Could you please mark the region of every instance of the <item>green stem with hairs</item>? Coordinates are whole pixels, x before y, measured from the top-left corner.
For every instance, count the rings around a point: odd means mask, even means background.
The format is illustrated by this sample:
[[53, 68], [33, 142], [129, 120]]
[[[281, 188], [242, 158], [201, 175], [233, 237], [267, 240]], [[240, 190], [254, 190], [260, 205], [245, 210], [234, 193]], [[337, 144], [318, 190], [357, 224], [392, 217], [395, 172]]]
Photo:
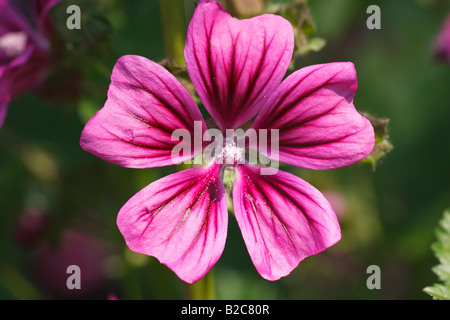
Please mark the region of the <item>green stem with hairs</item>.
[[[199, 1], [187, 0], [159, 0], [160, 9], [166, 57], [172, 60], [177, 66], [185, 66], [184, 52], [185, 40], [188, 25], [195, 9], [195, 3]], [[192, 284], [187, 284], [186, 289], [186, 298], [189, 300], [215, 300], [215, 288], [213, 272], [211, 269], [202, 279]], [[183, 165], [181, 170], [186, 169]]]
[[166, 56], [179, 66], [185, 66], [184, 53], [185, 38], [187, 29], [186, 26], [186, 20], [184, 4], [183, 0], [159, 0], [164, 44]]
[[216, 299], [215, 295], [215, 291], [214, 274], [212, 268], [202, 279], [192, 284], [188, 284], [186, 288], [186, 296], [187, 300], [212, 300]]

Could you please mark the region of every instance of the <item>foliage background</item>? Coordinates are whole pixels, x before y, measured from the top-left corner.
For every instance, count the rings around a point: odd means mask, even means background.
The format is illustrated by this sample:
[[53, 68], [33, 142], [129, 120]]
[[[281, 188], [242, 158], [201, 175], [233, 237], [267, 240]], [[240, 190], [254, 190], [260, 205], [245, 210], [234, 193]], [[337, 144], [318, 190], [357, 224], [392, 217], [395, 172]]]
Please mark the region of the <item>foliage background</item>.
[[[356, 67], [359, 83], [355, 103], [359, 111], [366, 111], [377, 117], [390, 119], [389, 136], [394, 148], [374, 171], [369, 166], [361, 164], [338, 170], [318, 172], [288, 167], [283, 168], [307, 180], [327, 195], [337, 211], [343, 234], [342, 241], [320, 254], [306, 259], [288, 276], [276, 282], [269, 282], [261, 278], [252, 265], [235, 220], [231, 215], [227, 244], [222, 257], [214, 268], [215, 287], [217, 299], [431, 299], [421, 290], [437, 280], [430, 268], [438, 263], [430, 248], [435, 239], [434, 231], [450, 198], [449, 109], [450, 65], [435, 60], [432, 53], [433, 42], [448, 10], [443, 1], [406, 1], [310, 0], [308, 4], [316, 25], [316, 35], [326, 40], [326, 46], [318, 52], [310, 52], [296, 60], [296, 68], [312, 64], [336, 61], [352, 61]], [[164, 58], [164, 46], [158, 0], [64, 1], [53, 12], [56, 30], [54, 42], [55, 65], [40, 94], [26, 93], [11, 103], [5, 125], [0, 131], [0, 299], [107, 299], [111, 294], [120, 299], [185, 299], [185, 284], [154, 258], [133, 253], [128, 250], [115, 224], [117, 212], [132, 195], [153, 181], [175, 171], [174, 167], [143, 170], [126, 169], [109, 164], [83, 151], [79, 146], [80, 133], [86, 121], [105, 101], [111, 71], [117, 58], [125, 54], [138, 54], [158, 62]], [[67, 4], [79, 4], [83, 11], [82, 30], [68, 30], [65, 26]], [[82, 272], [82, 290], [69, 291], [66, 287], [66, 267], [72, 264], [80, 265]], [[368, 30], [366, 7], [376, 3], [381, 9], [381, 30]], [[381, 269], [381, 290], [368, 290], [366, 268], [377, 264]]]

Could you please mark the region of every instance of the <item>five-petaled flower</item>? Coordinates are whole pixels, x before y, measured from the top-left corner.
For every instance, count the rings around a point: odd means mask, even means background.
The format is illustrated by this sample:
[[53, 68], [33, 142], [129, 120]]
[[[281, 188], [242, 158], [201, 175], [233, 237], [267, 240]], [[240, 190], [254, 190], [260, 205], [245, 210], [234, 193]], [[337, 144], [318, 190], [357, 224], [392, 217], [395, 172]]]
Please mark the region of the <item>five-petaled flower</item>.
[[[358, 113], [353, 104], [357, 81], [353, 63], [331, 63], [306, 67], [283, 79], [292, 58], [294, 43], [293, 29], [288, 21], [279, 16], [267, 14], [246, 20], [239, 20], [230, 16], [217, 1], [202, 0], [198, 5], [188, 28], [185, 51], [187, 69], [200, 99], [221, 131], [238, 128], [254, 118], [251, 129], [279, 130], [279, 161], [296, 166], [316, 170], [332, 169], [350, 165], [366, 157], [374, 147], [374, 132], [370, 122]], [[319, 191], [298, 177], [280, 170], [272, 175], [260, 175], [261, 166], [256, 164], [222, 164], [220, 157], [234, 157], [236, 150], [227, 143], [221, 153], [209, 163], [172, 174], [152, 183], [132, 197], [118, 213], [117, 224], [130, 250], [156, 257], [175, 272], [182, 280], [191, 283], [201, 279], [218, 260], [224, 250], [228, 221], [227, 203], [222, 174], [226, 166], [235, 170], [232, 194], [235, 215], [250, 256], [257, 270], [265, 279], [276, 280], [290, 273], [304, 258], [317, 253], [336, 243], [341, 237], [339, 223], [329, 203]], [[193, 157], [203, 151], [193, 148], [191, 154], [183, 154], [172, 160], [171, 151], [178, 142], [171, 139], [171, 133], [180, 127], [194, 134], [194, 121], [202, 121], [202, 131], [208, 130], [198, 107], [186, 89], [163, 67], [142, 57], [129, 55], [120, 58], [113, 71], [106, 105], [86, 124], [80, 142], [83, 149], [109, 162], [129, 168], [147, 168], [170, 165]], [[271, 156], [269, 147], [264, 156]]]
[[7, 113], [8, 106], [11, 100], [20, 94], [33, 88], [42, 78], [49, 67], [49, 39], [51, 32], [51, 25], [49, 19], [49, 10], [61, 0], [34, 0], [30, 1], [16, 0], [0, 0], [0, 128], [3, 124]]

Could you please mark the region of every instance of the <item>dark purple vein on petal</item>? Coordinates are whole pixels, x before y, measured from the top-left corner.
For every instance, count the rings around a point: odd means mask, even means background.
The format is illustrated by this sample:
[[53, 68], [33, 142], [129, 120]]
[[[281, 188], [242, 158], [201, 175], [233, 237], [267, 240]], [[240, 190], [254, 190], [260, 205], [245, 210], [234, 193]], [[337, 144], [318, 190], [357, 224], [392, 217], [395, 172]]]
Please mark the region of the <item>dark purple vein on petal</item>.
[[145, 91], [157, 100], [170, 111], [172, 115], [185, 125], [186, 128], [191, 128], [193, 125], [193, 123], [189, 123], [184, 115], [182, 115], [175, 109], [173, 107], [167, 100], [160, 96], [155, 93], [148, 88], [136, 78], [134, 79], [139, 83], [140, 87], [132, 84], [127, 84], [135, 88], [142, 89]]
[[294, 90], [298, 90], [301, 86], [301, 82], [303, 81], [313, 73], [317, 71], [326, 67], [327, 66], [323, 66], [319, 68], [311, 71], [300, 79], [296, 81], [295, 85], [293, 85], [287, 91], [283, 92], [282, 96], [275, 101], [276, 105], [280, 107], [270, 114], [270, 121], [271, 122], [267, 122], [268, 118], [266, 116], [266, 127], [273, 127], [268, 124], [275, 123], [282, 116], [290, 111], [293, 107], [297, 106], [300, 101], [308, 97], [308, 96], [321, 89], [329, 80], [320, 86], [306, 92], [299, 97], [294, 101], [290, 103], [283, 106], [284, 102], [291, 94]]
[[[276, 183], [280, 185], [276, 185], [269, 180], [271, 179], [265, 179], [262, 175], [258, 179], [263, 181], [268, 185], [278, 192], [288, 201], [296, 207], [300, 209], [299, 210], [308, 223], [311, 233], [314, 238], [315, 243], [320, 243], [316, 236], [316, 232], [314, 231], [313, 224], [321, 225], [322, 227], [326, 227], [315, 219], [306, 214], [307, 210], [305, 208], [298, 200], [291, 196], [289, 192], [284, 191], [283, 187], [290, 190], [294, 193], [298, 193], [309, 200], [317, 204], [317, 202], [312, 199], [310, 195], [302, 191], [303, 190], [293, 189], [288, 183], [278, 179]], [[295, 245], [289, 232], [287, 229], [286, 224], [277, 212], [275, 205], [270, 198], [264, 196], [263, 197], [264, 193], [259, 186], [261, 184], [256, 182], [251, 178], [247, 174], [247, 179], [251, 180], [246, 182], [249, 183], [256, 189], [259, 194], [263, 198], [265, 203], [283, 228], [295, 249]], [[257, 221], [256, 207], [252, 201], [252, 210], [254, 215]], [[249, 193], [248, 196], [249, 200], [253, 201], [253, 197]], [[322, 210], [326, 211], [326, 208], [321, 207]], [[249, 209], [246, 207], [246, 211]], [[249, 214], [247, 211], [247, 215]], [[248, 194], [248, 188], [247, 191]], [[258, 224], [259, 227], [259, 221]]]

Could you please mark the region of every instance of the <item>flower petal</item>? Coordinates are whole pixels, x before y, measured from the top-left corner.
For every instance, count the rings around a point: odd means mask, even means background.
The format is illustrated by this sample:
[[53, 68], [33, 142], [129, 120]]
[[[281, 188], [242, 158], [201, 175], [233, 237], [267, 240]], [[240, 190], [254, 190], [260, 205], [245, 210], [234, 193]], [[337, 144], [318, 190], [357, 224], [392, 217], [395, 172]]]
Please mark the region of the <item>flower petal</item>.
[[36, 0], [34, 3], [34, 11], [39, 28], [42, 34], [47, 37], [51, 34], [53, 27], [49, 15], [52, 8], [62, 0]]
[[242, 165], [236, 168], [236, 178], [233, 189], [233, 200], [236, 217], [249, 253], [256, 268], [263, 278], [270, 280], [277, 280], [281, 277], [288, 275], [304, 258], [318, 253], [340, 240], [340, 229], [338, 221], [329, 203], [319, 191], [301, 179], [293, 175], [279, 170], [275, 175], [260, 175], [261, 166]]
[[82, 133], [80, 143], [83, 149], [105, 160], [125, 167], [140, 168], [146, 168], [169, 165], [192, 158], [201, 146], [192, 146], [194, 139], [190, 139], [191, 152], [186, 152], [177, 157], [172, 157], [172, 150], [180, 142], [176, 139], [172, 140], [172, 135], [175, 130], [184, 129], [192, 138], [194, 134], [195, 120], [201, 122], [200, 135], [206, 129], [206, 125], [198, 108], [193, 99], [176, 78], [161, 66], [143, 57], [128, 55], [120, 58], [113, 70], [107, 101], [105, 105], [87, 124]]
[[435, 56], [439, 59], [443, 59], [445, 61], [450, 62], [450, 13], [448, 13], [442, 26], [441, 29], [436, 37], [434, 46], [434, 52]]
[[1, 0], [0, 3], [0, 36], [1, 36], [8, 32], [17, 31], [25, 31], [29, 34], [34, 32], [29, 24], [26, 20], [24, 16], [20, 13], [18, 11], [15, 7], [13, 2], [9, 1]]
[[5, 97], [2, 97], [0, 94], [0, 127], [2, 127], [4, 123], [7, 113], [9, 100]]
[[28, 45], [25, 51], [19, 56], [15, 58], [7, 64], [0, 67], [0, 128], [2, 126], [7, 114], [8, 105], [12, 99], [25, 92], [33, 90], [38, 85], [45, 75], [49, 64], [48, 54], [38, 48]]
[[1, 0], [0, 5], [5, 4], [9, 5], [15, 11], [28, 20], [32, 22], [33, 27], [37, 28], [40, 34], [46, 38], [49, 38], [53, 30], [51, 21], [50, 12], [53, 7], [63, 0]]
[[[301, 69], [290, 76], [284, 81], [266, 103], [266, 108], [260, 112], [252, 125], [252, 129], [279, 129], [279, 159], [276, 160], [300, 167], [317, 170], [338, 168], [350, 165], [364, 159], [372, 150], [374, 146], [374, 131], [370, 122], [358, 113], [353, 104], [353, 100], [357, 86], [356, 72], [352, 63], [331, 63], [311, 66]], [[263, 154], [272, 158], [276, 157], [276, 152], [271, 154]], [[270, 146], [275, 144], [271, 141], [267, 149], [271, 151]]]
[[217, 261], [222, 254], [225, 244], [228, 220], [226, 198], [224, 194], [224, 187], [219, 175], [221, 169], [220, 165], [214, 163], [208, 166], [200, 166], [170, 175], [151, 184], [138, 193], [127, 202], [119, 212], [117, 222], [119, 228], [124, 237], [129, 248], [134, 251], [153, 256], [173, 270], [182, 280], [191, 283], [201, 279]]
[[293, 29], [290, 23], [282, 17], [274, 15], [264, 15], [245, 20], [239, 20], [230, 16], [219, 2], [213, 1], [200, 1], [189, 26], [186, 40], [185, 57], [188, 70], [196, 90], [209, 113], [223, 131], [227, 129], [234, 129], [252, 119], [260, 109], [267, 98], [275, 89], [279, 85], [287, 70], [291, 60], [294, 46], [294, 36]]

